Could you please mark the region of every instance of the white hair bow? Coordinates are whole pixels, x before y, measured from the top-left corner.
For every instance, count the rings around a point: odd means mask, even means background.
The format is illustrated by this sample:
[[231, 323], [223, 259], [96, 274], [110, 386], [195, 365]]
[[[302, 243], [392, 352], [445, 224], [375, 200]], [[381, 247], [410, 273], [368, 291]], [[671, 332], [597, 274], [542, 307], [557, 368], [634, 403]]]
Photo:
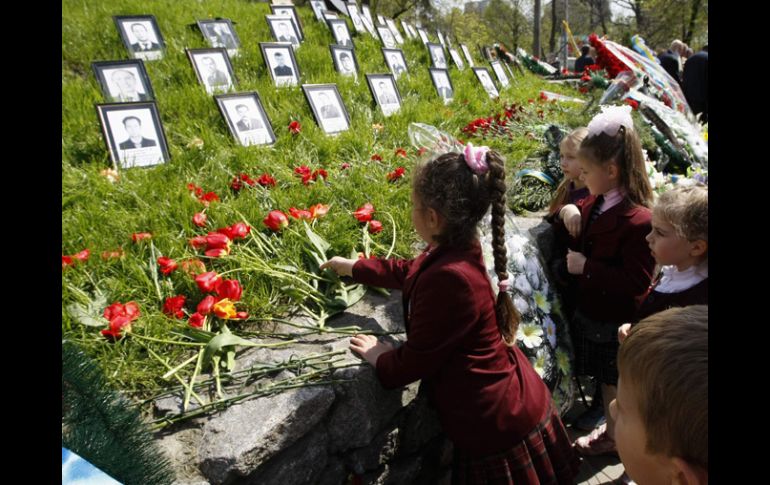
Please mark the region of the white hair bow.
[[601, 106], [601, 112], [595, 116], [588, 125], [588, 137], [595, 136], [603, 132], [610, 136], [615, 136], [622, 125], [628, 130], [633, 130], [633, 121], [631, 117], [631, 112], [632, 108], [628, 105], [622, 106]]

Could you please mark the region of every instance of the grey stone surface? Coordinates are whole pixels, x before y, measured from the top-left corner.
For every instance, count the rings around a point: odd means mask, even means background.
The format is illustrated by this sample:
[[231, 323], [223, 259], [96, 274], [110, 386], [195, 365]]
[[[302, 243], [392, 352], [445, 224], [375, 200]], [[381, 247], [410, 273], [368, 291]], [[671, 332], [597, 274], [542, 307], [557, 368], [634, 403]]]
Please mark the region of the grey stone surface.
[[158, 432], [155, 436], [160, 449], [169, 460], [176, 475], [175, 485], [197, 485], [210, 483], [200, 474], [197, 465], [197, 448], [203, 431], [194, 422], [183, 428], [178, 429], [173, 432]]
[[365, 474], [362, 481], [364, 485], [406, 485], [414, 483], [419, 474], [422, 463], [421, 457], [410, 457], [405, 459], [401, 460], [385, 465], [376, 472]]
[[327, 464], [322, 473], [317, 485], [343, 485], [347, 484], [347, 480], [350, 473], [341, 459], [332, 456], [328, 459]]
[[377, 469], [391, 460], [396, 453], [399, 434], [399, 429], [394, 425], [388, 427], [382, 432], [366, 447], [350, 450], [346, 455], [345, 462], [349, 469], [358, 474], [363, 474]]
[[428, 404], [427, 397], [421, 395], [406, 408], [404, 416], [403, 430], [400, 437], [400, 452], [409, 454], [416, 453], [434, 438], [442, 433], [441, 426], [436, 412]]
[[318, 386], [286, 391], [278, 395], [255, 399], [231, 406], [220, 415], [214, 417], [204, 426], [199, 455], [201, 472], [213, 483], [223, 483], [231, 475], [247, 476], [262, 463], [293, 443], [312, 429], [325, 415], [334, 399], [334, 393], [330, 388]]

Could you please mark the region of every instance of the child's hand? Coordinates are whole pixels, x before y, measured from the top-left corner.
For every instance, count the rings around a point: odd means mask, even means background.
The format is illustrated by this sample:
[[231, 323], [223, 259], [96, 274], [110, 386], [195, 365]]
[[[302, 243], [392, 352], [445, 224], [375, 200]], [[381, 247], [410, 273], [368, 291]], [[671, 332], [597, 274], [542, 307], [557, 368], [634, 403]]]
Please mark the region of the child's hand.
[[567, 260], [567, 264], [568, 272], [571, 274], [579, 275], [583, 273], [586, 260], [587, 259], [582, 253], [574, 251], [568, 249]]
[[321, 270], [328, 268], [330, 268], [334, 271], [341, 276], [352, 276], [352, 272], [353, 266], [357, 260], [349, 259], [338, 256], [334, 256], [328, 261], [322, 264], [320, 267]]
[[628, 336], [629, 332], [631, 328], [631, 324], [630, 323], [626, 323], [626, 324], [621, 325], [618, 330], [618, 339], [620, 343], [623, 343], [624, 341]]
[[582, 218], [579, 209], [573, 204], [568, 204], [561, 209], [559, 215], [570, 235], [575, 238], [579, 236], [581, 229], [581, 224]]
[[387, 343], [379, 342], [377, 338], [371, 335], [359, 334], [350, 339], [350, 350], [356, 353], [367, 361], [371, 365], [375, 368], [378, 357], [383, 353], [392, 350], [393, 346]]

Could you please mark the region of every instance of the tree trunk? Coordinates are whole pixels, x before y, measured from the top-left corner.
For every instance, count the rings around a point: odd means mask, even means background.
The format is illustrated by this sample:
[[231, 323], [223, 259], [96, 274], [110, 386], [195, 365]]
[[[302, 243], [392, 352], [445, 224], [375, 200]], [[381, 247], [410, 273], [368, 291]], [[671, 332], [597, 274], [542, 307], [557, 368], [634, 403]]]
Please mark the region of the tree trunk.
[[[609, 9], [609, 5], [603, 0], [597, 0], [597, 3], [599, 11], [599, 19], [602, 27], [602, 31], [603, 35], [607, 35], [607, 14]], [[607, 8], [604, 8], [606, 4]]]
[[541, 31], [540, 27], [541, 21], [541, 0], [534, 0], [534, 15], [533, 38], [533, 55], [539, 57], [541, 56], [541, 42], [540, 35]]
[[557, 17], [556, 6], [557, 0], [552, 0], [551, 5], [552, 6], [551, 11], [551, 28], [549, 44], [549, 52], [553, 53], [555, 49], [555, 38], [557, 27]]
[[690, 19], [689, 26], [684, 37], [683, 41], [689, 45], [691, 41], [694, 33], [695, 25], [697, 18], [700, 12], [701, 0], [694, 0], [692, 6], [691, 14]]

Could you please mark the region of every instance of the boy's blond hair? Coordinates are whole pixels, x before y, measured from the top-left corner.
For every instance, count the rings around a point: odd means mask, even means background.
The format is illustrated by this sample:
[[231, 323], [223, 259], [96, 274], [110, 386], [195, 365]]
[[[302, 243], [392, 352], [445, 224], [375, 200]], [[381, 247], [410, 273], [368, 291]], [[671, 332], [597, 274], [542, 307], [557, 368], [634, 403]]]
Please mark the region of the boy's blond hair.
[[679, 308], [674, 308], [649, 316], [633, 327], [620, 347], [618, 355], [618, 366], [620, 377], [624, 382], [629, 382], [634, 390], [637, 408], [647, 435], [646, 449], [650, 453], [679, 458], [708, 470], [708, 308], [705, 304]]
[[708, 186], [701, 184], [675, 188], [660, 195], [653, 210], [657, 214], [674, 227], [677, 235], [689, 241], [702, 240], [708, 242]]

